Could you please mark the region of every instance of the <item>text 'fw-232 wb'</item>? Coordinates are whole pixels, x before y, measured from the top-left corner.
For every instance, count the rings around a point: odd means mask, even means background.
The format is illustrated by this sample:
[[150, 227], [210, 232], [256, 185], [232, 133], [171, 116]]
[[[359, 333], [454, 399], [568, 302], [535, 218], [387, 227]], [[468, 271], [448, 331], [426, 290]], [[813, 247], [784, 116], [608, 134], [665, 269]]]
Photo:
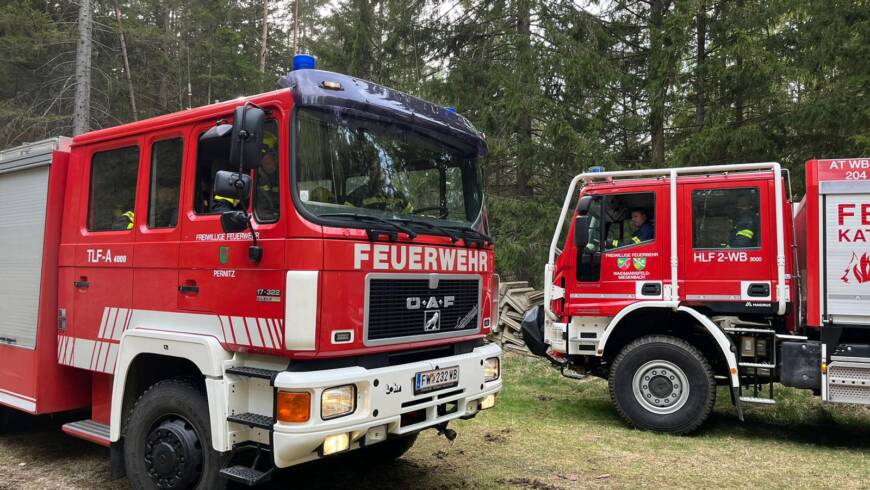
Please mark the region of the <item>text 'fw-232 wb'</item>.
[[299, 55], [279, 90], [80, 135], [25, 145], [0, 152], [0, 271], [0, 405], [36, 415], [89, 408], [92, 418], [63, 426], [66, 433], [111, 447], [113, 474], [126, 474], [134, 488], [217, 488], [230, 480], [252, 485], [265, 481], [277, 469], [352, 450], [371, 459], [396, 458], [412, 446], [419, 431], [432, 428], [452, 438], [449, 421], [470, 418], [493, 405], [502, 385], [499, 347], [484, 340], [496, 319], [498, 285], [484, 199], [480, 162], [487, 150], [482, 134], [456, 112], [367, 81], [315, 69], [311, 56]]

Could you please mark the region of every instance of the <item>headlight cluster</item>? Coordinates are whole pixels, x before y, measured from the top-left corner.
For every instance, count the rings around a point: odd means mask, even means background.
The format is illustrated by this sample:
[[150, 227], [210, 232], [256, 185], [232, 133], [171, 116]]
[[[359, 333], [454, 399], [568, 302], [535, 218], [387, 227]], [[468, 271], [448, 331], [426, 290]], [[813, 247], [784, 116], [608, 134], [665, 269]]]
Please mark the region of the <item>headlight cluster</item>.
[[321, 401], [321, 419], [326, 420], [333, 419], [353, 413], [356, 407], [356, 385], [344, 385], [327, 389], [322, 392]]
[[485, 382], [493, 381], [498, 379], [500, 375], [500, 361], [498, 357], [493, 357], [485, 360], [484, 365], [484, 370]]

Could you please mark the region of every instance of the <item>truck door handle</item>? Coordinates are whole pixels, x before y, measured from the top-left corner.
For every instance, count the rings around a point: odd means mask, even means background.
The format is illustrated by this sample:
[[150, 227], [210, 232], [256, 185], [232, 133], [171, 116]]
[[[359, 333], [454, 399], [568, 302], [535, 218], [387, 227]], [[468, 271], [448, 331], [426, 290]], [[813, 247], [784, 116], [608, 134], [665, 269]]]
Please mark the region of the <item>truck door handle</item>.
[[661, 285], [657, 283], [647, 283], [642, 286], [641, 290], [641, 294], [645, 296], [657, 296], [661, 294]]
[[200, 288], [194, 283], [190, 284], [190, 283], [183, 284], [178, 287], [179, 292], [183, 294], [198, 294]]
[[765, 283], [756, 283], [754, 284], [750, 284], [748, 288], [747, 295], [751, 297], [766, 297], [770, 296], [770, 286]]
[[88, 289], [90, 284], [86, 277], [82, 276], [79, 280], [73, 282], [74, 287], [78, 289]]

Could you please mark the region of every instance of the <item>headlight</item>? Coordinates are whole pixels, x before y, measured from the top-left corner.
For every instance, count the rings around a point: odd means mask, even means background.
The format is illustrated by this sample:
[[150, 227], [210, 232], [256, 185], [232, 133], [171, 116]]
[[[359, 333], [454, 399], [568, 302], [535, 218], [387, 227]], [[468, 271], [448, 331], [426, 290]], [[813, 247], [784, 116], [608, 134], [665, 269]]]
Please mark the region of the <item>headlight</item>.
[[321, 399], [321, 418], [326, 420], [343, 416], [353, 413], [356, 407], [356, 389], [355, 385], [344, 385], [338, 387], [330, 388], [323, 391]]
[[493, 381], [499, 378], [500, 374], [500, 361], [498, 357], [493, 357], [485, 360], [484, 365], [484, 370], [485, 382]]

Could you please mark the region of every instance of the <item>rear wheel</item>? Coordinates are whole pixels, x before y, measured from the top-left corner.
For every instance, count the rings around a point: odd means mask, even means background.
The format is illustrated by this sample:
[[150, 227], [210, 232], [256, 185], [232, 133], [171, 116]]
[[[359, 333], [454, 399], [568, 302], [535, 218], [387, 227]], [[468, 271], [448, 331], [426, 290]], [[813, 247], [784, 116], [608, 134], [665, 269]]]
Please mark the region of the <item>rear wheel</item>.
[[627, 345], [615, 358], [610, 371], [609, 388], [612, 401], [622, 417], [635, 427], [646, 430], [678, 434], [690, 433], [702, 425], [714, 406], [716, 393], [712, 370], [704, 355], [693, 346], [678, 338], [660, 335], [641, 338]]
[[185, 379], [170, 379], [156, 383], [141, 395], [130, 414], [124, 442], [124, 453], [127, 476], [132, 487], [136, 489], [165, 489], [170, 490], [223, 488], [227, 482], [219, 474], [223, 461], [223, 455], [212, 448], [208, 404], [204, 393], [190, 381]]

